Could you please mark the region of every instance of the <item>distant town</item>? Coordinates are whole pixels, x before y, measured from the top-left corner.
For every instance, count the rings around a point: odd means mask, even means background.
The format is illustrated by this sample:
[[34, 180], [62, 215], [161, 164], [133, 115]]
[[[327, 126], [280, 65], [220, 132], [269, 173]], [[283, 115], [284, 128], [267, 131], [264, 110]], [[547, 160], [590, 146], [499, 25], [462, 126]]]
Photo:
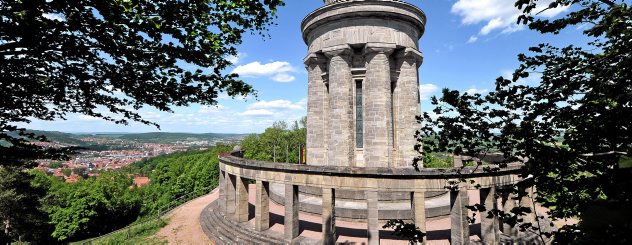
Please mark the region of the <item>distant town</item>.
[[[45, 135], [50, 142], [32, 142], [35, 144], [46, 147], [76, 147], [80, 150], [67, 161], [44, 159], [38, 160], [36, 169], [64, 180], [69, 183], [75, 182], [82, 178], [97, 177], [102, 170], [116, 170], [130, 165], [135, 162], [152, 157], [181, 151], [194, 150], [204, 150], [219, 144], [231, 144], [240, 142], [246, 135], [236, 134], [201, 134], [167, 133], [119, 134], [77, 134], [43, 131], [33, 131], [34, 133]], [[140, 186], [148, 184], [150, 179], [146, 176], [135, 176], [134, 184]]]

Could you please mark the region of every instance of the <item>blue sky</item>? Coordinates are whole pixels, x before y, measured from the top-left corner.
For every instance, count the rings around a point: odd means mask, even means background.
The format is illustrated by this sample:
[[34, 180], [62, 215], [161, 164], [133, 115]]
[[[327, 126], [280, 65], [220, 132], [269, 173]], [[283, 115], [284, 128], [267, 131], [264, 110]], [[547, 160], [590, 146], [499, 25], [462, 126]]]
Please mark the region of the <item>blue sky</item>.
[[[570, 29], [558, 35], [541, 35], [514, 23], [519, 12], [513, 6], [513, 0], [404, 0], [421, 8], [427, 15], [426, 31], [420, 42], [420, 49], [424, 54], [424, 62], [420, 69], [420, 78], [423, 112], [432, 110], [428, 98], [439, 93], [442, 88], [447, 88], [473, 92], [483, 92], [493, 89], [495, 78], [508, 74], [518, 66], [517, 54], [524, 52], [531, 46], [544, 42], [560, 45], [585, 43], [585, 37], [581, 36], [582, 27]], [[174, 108], [175, 113], [171, 114], [143, 108], [140, 112], [145, 118], [158, 123], [164, 132], [227, 133], [252, 133], [261, 132], [275, 121], [280, 120], [292, 121], [306, 115], [307, 74], [302, 63], [307, 48], [301, 37], [300, 23], [304, 16], [323, 5], [321, 0], [286, 0], [287, 4], [279, 10], [278, 25], [271, 27], [269, 39], [256, 35], [246, 36], [244, 42], [239, 48], [240, 56], [234, 57], [235, 65], [229, 72], [236, 72], [258, 91], [258, 97], [239, 98], [235, 99], [222, 95], [217, 106], [203, 107], [197, 104], [189, 107]], [[128, 126], [118, 125], [82, 115], [69, 115], [68, 120], [50, 122], [34, 121], [26, 128], [72, 132], [143, 132], [158, 131], [153, 127], [134, 123]], [[567, 9], [556, 9], [542, 13], [541, 18], [554, 18], [563, 15]], [[537, 82], [537, 78], [530, 78], [531, 82]]]

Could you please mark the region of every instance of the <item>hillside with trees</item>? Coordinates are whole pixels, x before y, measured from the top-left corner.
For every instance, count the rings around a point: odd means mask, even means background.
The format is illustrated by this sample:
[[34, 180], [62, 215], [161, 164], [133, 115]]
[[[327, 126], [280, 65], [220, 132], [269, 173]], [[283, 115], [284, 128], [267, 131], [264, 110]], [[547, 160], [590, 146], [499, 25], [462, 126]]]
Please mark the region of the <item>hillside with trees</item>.
[[[212, 149], [204, 151], [181, 152], [147, 159], [133, 164], [126, 168], [114, 171], [101, 171], [99, 177], [80, 179], [75, 183], [67, 183], [54, 176], [50, 176], [36, 170], [25, 172], [17, 171], [0, 166], [0, 188], [7, 189], [21, 190], [21, 192], [4, 191], [0, 199], [0, 215], [11, 217], [10, 234], [17, 235], [21, 240], [49, 243], [63, 243], [80, 240], [105, 234], [132, 223], [155, 217], [162, 208], [163, 212], [167, 205], [174, 206], [182, 204], [176, 200], [186, 195], [190, 197], [200, 196], [208, 193], [218, 185], [218, 154], [232, 151], [232, 146], [219, 145]], [[133, 187], [133, 178], [138, 175], [147, 175], [151, 180], [149, 186]], [[0, 237], [4, 243], [7, 238]]]
[[241, 146], [244, 151], [244, 157], [248, 159], [266, 161], [297, 163], [299, 162], [299, 150], [300, 146], [305, 146], [306, 142], [306, 116], [299, 121], [295, 121], [290, 127], [285, 121], [278, 121], [273, 123], [272, 127], [267, 128], [262, 134], [254, 134], [246, 136], [241, 142]]
[[[196, 104], [215, 105], [221, 92], [231, 96], [245, 96], [255, 93], [254, 89], [236, 75], [224, 72], [232, 65], [230, 59], [237, 55], [237, 46], [241, 44], [244, 34], [255, 33], [264, 36], [275, 19], [277, 9], [284, 5], [282, 0], [230, 1], [171, 1], [167, 0], [145, 1], [51, 1], [0, 1], [0, 132], [0, 225], [0, 244], [15, 241], [37, 242], [42, 240], [31, 235], [41, 232], [30, 224], [37, 219], [29, 216], [45, 211], [59, 224], [53, 233], [57, 239], [70, 240], [99, 233], [88, 229], [100, 210], [111, 210], [121, 202], [108, 203], [103, 199], [109, 195], [125, 197], [117, 186], [102, 192], [90, 189], [102, 184], [97, 180], [81, 180], [71, 187], [57, 187], [54, 180], [44, 182], [36, 188], [30, 185], [33, 175], [25, 173], [40, 159], [65, 160], [73, 153], [72, 149], [38, 146], [32, 141], [47, 141], [46, 137], [19, 126], [38, 120], [47, 121], [66, 120], [72, 113], [125, 125], [135, 122], [156, 126], [159, 130], [159, 125], [143, 117], [139, 112], [141, 108], [150, 108], [171, 113], [173, 107]], [[158, 183], [171, 183], [179, 180], [180, 185], [174, 195], [188, 190], [187, 177], [164, 176]], [[70, 200], [54, 194], [58, 191], [73, 196]], [[127, 185], [123, 178], [111, 177], [120, 182], [120, 186]], [[136, 200], [132, 199], [120, 201], [135, 206]], [[189, 169], [183, 167], [172, 171], [184, 171]], [[45, 207], [59, 205], [59, 209]]]

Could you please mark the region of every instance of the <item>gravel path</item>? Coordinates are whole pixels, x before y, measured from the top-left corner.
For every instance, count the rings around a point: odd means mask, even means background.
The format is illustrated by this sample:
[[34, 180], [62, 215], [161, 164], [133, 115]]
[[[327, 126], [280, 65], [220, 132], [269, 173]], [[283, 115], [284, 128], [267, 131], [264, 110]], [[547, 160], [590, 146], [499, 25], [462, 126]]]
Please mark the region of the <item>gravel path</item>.
[[193, 200], [172, 211], [170, 214], [165, 217], [168, 221], [168, 224], [159, 231], [155, 236], [157, 239], [168, 242], [168, 244], [184, 244], [188, 245], [207, 244], [212, 244], [212, 243], [203, 231], [199, 220], [200, 214], [205, 207], [210, 203], [214, 201], [219, 197], [219, 193], [217, 189], [209, 194]]

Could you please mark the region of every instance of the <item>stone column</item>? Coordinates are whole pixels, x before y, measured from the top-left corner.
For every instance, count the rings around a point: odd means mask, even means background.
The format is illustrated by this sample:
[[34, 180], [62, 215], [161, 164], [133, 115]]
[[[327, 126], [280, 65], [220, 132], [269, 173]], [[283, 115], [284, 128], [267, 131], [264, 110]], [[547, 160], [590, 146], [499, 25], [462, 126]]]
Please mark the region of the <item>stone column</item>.
[[353, 83], [351, 73], [351, 49], [347, 44], [323, 49], [324, 54], [329, 58], [328, 70], [329, 74], [329, 116], [328, 126], [329, 140], [327, 154], [328, 152], [328, 165], [337, 166], [355, 166], [354, 158], [355, 150], [353, 126]]
[[225, 171], [220, 170], [219, 173], [219, 198], [218, 203], [219, 201], [219, 206], [220, 212], [226, 213], [226, 188], [227, 190], [226, 183], [227, 182], [225, 179]]
[[310, 53], [304, 60], [305, 65], [308, 72], [308, 85], [307, 140], [307, 152], [306, 159], [308, 165], [327, 165], [326, 159], [327, 149], [326, 147], [328, 140], [326, 136], [328, 120], [326, 116], [326, 112], [329, 104], [327, 88], [322, 74], [326, 71], [326, 56], [314, 53]]
[[459, 191], [450, 191], [450, 208], [451, 230], [451, 244], [461, 244], [459, 245], [469, 244], [469, 223], [467, 219], [467, 214], [468, 216], [466, 205], [469, 205], [469, 201], [466, 189], [460, 189]]
[[322, 191], [322, 238], [323, 244], [329, 245], [330, 244], [335, 244], [336, 240], [335, 221], [335, 189], [329, 188], [323, 188]]
[[[411, 205], [414, 217], [413, 221], [422, 233], [427, 233], [426, 225], [425, 200], [425, 192], [423, 191], [412, 192], [411, 202], [412, 200], [412, 205]], [[416, 244], [425, 244], [426, 238], [425, 237]]]
[[298, 237], [299, 233], [299, 209], [298, 186], [289, 184], [285, 184], [285, 198], [284, 233], [286, 240], [291, 242], [294, 238]]
[[235, 214], [236, 208], [236, 177], [237, 176], [226, 173], [225, 180], [227, 181], [226, 184], [226, 214], [225, 212], [226, 217], [228, 217], [233, 218]]
[[368, 244], [371, 245], [377, 245], [380, 243], [379, 232], [380, 228], [379, 224], [378, 207], [378, 191], [366, 191], [367, 205], [367, 222], [368, 228], [367, 226]]
[[421, 124], [417, 121], [416, 116], [421, 115], [421, 109], [419, 105], [419, 94], [418, 69], [423, 60], [422, 54], [417, 50], [407, 47], [404, 51], [398, 52], [396, 57], [397, 62], [396, 67], [400, 72], [396, 82], [395, 93], [397, 95], [394, 99], [393, 104], [395, 119], [395, 146], [399, 156], [393, 159], [395, 167], [410, 167], [414, 159], [418, 154], [414, 147], [417, 143], [415, 136], [415, 132], [421, 128]]
[[247, 222], [249, 214], [248, 203], [248, 181], [247, 179], [236, 176], [236, 200], [235, 207], [236, 209], [235, 214], [235, 218], [237, 222]]
[[536, 218], [535, 208], [531, 199], [531, 196], [532, 198], [534, 194], [532, 188], [521, 188], [521, 192], [525, 195], [520, 198], [519, 203], [520, 207], [525, 207], [530, 208], [531, 212], [531, 213], [524, 215], [526, 216], [520, 217], [523, 219], [523, 223], [530, 223], [532, 226], [537, 227]]
[[255, 227], [256, 231], [263, 231], [269, 229], [269, 182], [258, 180], [256, 182], [256, 192], [255, 215]]
[[395, 48], [395, 44], [370, 43], [365, 46], [366, 72], [366, 78], [363, 87], [363, 91], [365, 98], [364, 107], [364, 160], [367, 167], [388, 167], [392, 166], [393, 135], [392, 113], [390, 64], [389, 57]]
[[[500, 244], [499, 229], [499, 222], [498, 218], [494, 214], [490, 218], [487, 212], [480, 213], [481, 225], [481, 238], [485, 244]], [[484, 205], [488, 211], [490, 210], [497, 209], [497, 201], [495, 187], [489, 188], [482, 188], [479, 190], [480, 198], [480, 203]]]
[[[502, 209], [506, 214], [514, 214], [510, 212], [512, 211], [511, 210], [516, 207], [516, 201], [514, 198], [513, 200], [514, 196], [511, 192], [511, 190], [508, 186], [501, 191], [501, 195]], [[503, 223], [503, 225], [502, 230], [503, 234], [510, 236], [516, 236], [518, 232], [516, 231], [518, 231], [516, 226], [512, 227], [508, 224], [507, 223]]]

